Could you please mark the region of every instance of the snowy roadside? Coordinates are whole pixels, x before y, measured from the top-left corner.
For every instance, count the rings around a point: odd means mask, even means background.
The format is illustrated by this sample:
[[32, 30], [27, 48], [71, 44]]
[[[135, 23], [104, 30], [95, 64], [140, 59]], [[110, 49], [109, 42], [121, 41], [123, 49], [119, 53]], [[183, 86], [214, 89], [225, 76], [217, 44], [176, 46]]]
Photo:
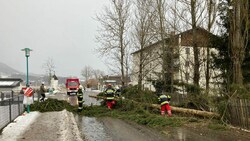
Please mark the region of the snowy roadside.
[[27, 114], [26, 113], [16, 118], [14, 121], [4, 128], [2, 134], [0, 136], [0, 140], [7, 141], [11, 141], [16, 140], [19, 136], [23, 134], [28, 127], [33, 123], [40, 114], [39, 112], [31, 112]]
[[73, 114], [65, 110], [58, 112], [49, 112], [43, 113], [35, 112], [31, 112], [27, 114], [18, 117], [14, 122], [9, 124], [8, 126], [4, 128], [2, 133], [0, 136], [0, 140], [7, 141], [16, 141], [20, 140], [31, 141], [37, 140], [35, 141], [66, 141], [70, 140], [75, 141], [82, 141], [81, 136], [74, 118]]

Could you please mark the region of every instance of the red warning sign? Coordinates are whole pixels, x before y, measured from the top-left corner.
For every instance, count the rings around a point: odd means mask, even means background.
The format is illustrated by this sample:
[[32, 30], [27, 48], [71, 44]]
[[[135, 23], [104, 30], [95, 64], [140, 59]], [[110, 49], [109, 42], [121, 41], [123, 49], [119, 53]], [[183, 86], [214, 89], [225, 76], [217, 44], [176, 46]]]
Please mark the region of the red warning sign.
[[33, 89], [29, 87], [27, 88], [26, 89], [24, 93], [25, 96], [30, 97], [33, 95]]

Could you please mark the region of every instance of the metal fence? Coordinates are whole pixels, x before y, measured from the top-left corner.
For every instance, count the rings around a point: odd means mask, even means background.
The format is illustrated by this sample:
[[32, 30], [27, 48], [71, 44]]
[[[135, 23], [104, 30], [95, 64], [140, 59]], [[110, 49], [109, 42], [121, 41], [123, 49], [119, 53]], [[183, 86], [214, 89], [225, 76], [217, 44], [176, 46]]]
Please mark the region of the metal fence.
[[8, 92], [1, 92], [0, 95], [0, 131], [11, 122], [21, 114], [24, 112], [23, 97], [23, 95], [19, 95], [15, 93], [12, 91]]
[[[24, 113], [25, 109], [25, 107], [23, 103], [23, 94], [18, 93], [20, 92], [8, 91], [4, 91], [6, 92], [0, 92], [0, 132], [1, 134], [1, 130], [10, 123], [14, 121], [18, 116]], [[37, 101], [40, 97], [41, 96], [37, 93], [34, 93], [33, 98], [34, 101]]]
[[242, 128], [250, 130], [250, 100], [244, 99], [234, 99], [232, 100], [231, 100], [228, 106], [228, 112], [229, 122], [233, 125]]

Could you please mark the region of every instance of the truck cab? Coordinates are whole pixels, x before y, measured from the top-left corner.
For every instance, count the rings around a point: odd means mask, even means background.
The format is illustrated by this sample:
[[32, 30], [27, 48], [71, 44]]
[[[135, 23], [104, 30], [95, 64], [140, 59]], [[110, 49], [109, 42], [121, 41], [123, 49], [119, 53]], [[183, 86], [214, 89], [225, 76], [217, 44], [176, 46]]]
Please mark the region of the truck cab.
[[78, 78], [69, 78], [67, 79], [66, 80], [66, 85], [67, 91], [67, 95], [76, 95], [80, 84], [80, 82]]

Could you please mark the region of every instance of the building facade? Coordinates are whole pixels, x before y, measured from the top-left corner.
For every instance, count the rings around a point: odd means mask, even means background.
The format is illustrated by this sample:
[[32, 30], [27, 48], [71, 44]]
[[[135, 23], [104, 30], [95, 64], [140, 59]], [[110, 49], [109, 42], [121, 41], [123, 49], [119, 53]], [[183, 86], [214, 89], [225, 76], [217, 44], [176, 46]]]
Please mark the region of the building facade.
[[[194, 54], [192, 37], [193, 29], [175, 35], [171, 35], [171, 39], [166, 37], [165, 42], [166, 47], [172, 46], [173, 48], [172, 52], [173, 64], [173, 72], [174, 70], [173, 76], [175, 81], [191, 84], [193, 83], [194, 71]], [[151, 89], [149, 90], [156, 91], [153, 85], [153, 81], [161, 79], [163, 72], [162, 73], [163, 68], [162, 63], [163, 65], [162, 57], [163, 53], [162, 48], [162, 41], [157, 42], [152, 44], [141, 50], [135, 51], [137, 52], [132, 53], [133, 59], [133, 63], [131, 80], [133, 85], [138, 84], [139, 58], [140, 55], [143, 54], [144, 60], [142, 75], [143, 79], [142, 83], [144, 88]], [[211, 42], [212, 38], [216, 38], [216, 36], [201, 28], [197, 28], [196, 32], [197, 38], [196, 45], [197, 43], [199, 58], [199, 67], [200, 77], [199, 84], [201, 88], [205, 88], [206, 84], [206, 79], [207, 57], [207, 47], [210, 53], [217, 53], [217, 50], [211, 46]], [[209, 87], [215, 89], [219, 86], [215, 83], [222, 81], [214, 78], [221, 72], [215, 69], [210, 69], [210, 75], [209, 73], [210, 78]], [[180, 88], [183, 93], [185, 93], [184, 88]], [[170, 40], [174, 40], [170, 44]], [[212, 60], [211, 56], [209, 59]]]

